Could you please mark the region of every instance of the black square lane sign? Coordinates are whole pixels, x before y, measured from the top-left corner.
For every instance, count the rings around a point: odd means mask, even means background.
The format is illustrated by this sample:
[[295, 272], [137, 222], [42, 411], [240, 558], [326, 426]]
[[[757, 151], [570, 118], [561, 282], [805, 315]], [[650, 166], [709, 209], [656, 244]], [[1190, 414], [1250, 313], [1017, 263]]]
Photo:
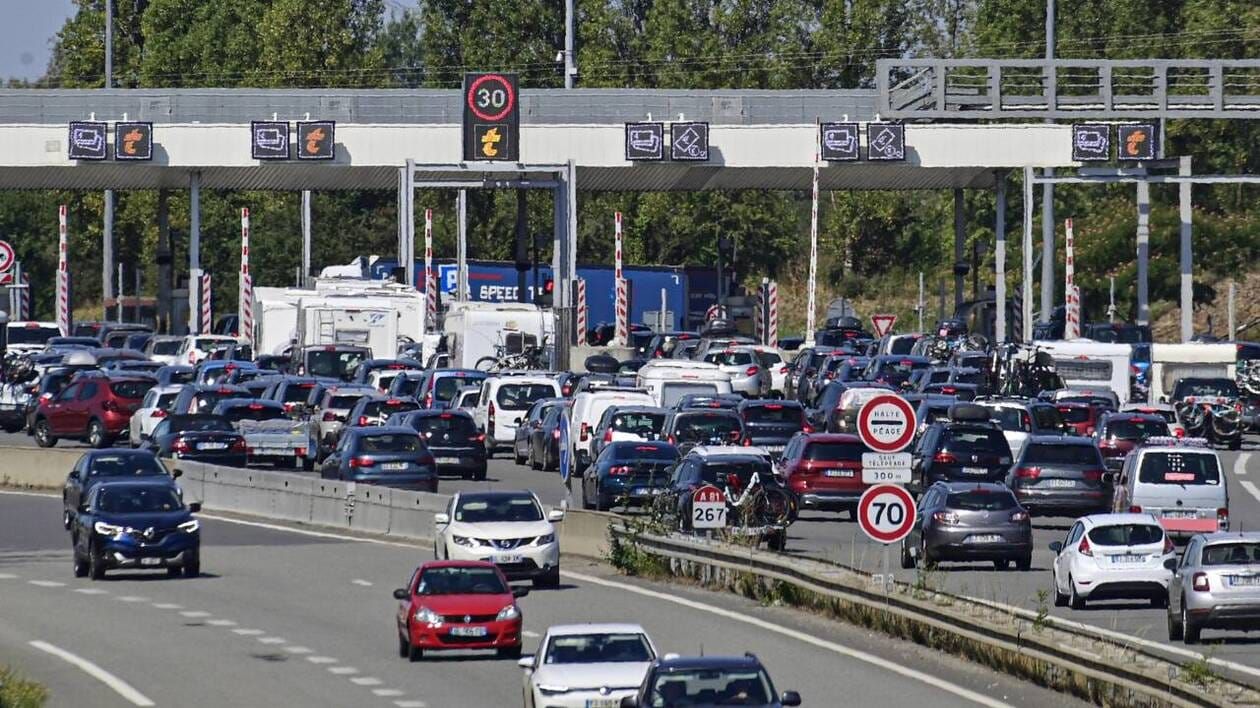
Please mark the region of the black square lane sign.
[[658, 161], [664, 158], [664, 124], [656, 122], [625, 123], [625, 159], [631, 161]]
[[130, 160], [143, 161], [152, 159], [153, 149], [152, 122], [120, 122], [115, 124], [115, 146], [114, 151], [116, 160], [125, 161]]
[[297, 137], [296, 146], [298, 160], [335, 160], [335, 121], [316, 121], [314, 122], [298, 122], [297, 127]]
[[1144, 161], [1156, 159], [1156, 126], [1152, 123], [1118, 125], [1117, 133], [1118, 159], [1123, 160]]
[[1111, 151], [1111, 132], [1109, 124], [1072, 124], [1072, 160], [1080, 162], [1103, 161], [1110, 161]]
[[500, 123], [492, 123], [488, 124], [478, 123], [473, 125], [473, 144], [476, 160], [517, 160], [516, 146], [512, 144], [513, 131], [506, 124]]
[[705, 122], [682, 122], [670, 124], [671, 140], [671, 159], [679, 161], [707, 161], [709, 157], [709, 124]]
[[904, 125], [895, 123], [867, 123], [868, 159], [874, 161], [900, 161], [905, 159], [905, 146]]
[[254, 160], [281, 160], [289, 158], [289, 139], [290, 123], [282, 121], [253, 121], [251, 125], [251, 155]]
[[820, 156], [823, 161], [857, 161], [860, 157], [860, 148], [859, 127], [857, 123], [842, 123], [833, 122], [820, 124]]
[[72, 160], [105, 160], [107, 156], [107, 124], [103, 122], [74, 121], [69, 123], [68, 144], [68, 157]]

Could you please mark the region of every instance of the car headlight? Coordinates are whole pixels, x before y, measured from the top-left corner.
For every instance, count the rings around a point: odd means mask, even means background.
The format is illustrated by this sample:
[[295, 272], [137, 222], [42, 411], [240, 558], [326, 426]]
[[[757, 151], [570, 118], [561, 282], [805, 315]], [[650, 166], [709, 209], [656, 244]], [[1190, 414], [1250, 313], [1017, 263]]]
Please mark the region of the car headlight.
[[414, 616], [415, 621], [425, 624], [438, 625], [443, 623], [442, 616], [425, 607], [420, 607]]
[[121, 526], [115, 525], [106, 523], [106, 522], [96, 521], [93, 527], [95, 532], [98, 534], [106, 536], [118, 536], [122, 534], [125, 529]]
[[453, 535], [452, 538], [452, 542], [459, 546], [474, 547], [480, 545], [475, 538]]
[[192, 519], [178, 525], [178, 529], [186, 533], [193, 533], [198, 531], [200, 527], [200, 523], [198, 519]]
[[555, 533], [550, 533], [545, 535], [537, 537], [535, 541], [534, 545], [541, 546], [553, 543], [555, 540]]
[[537, 687], [539, 691], [545, 695], [554, 695], [566, 693], [570, 690], [567, 686], [552, 684], [539, 684]]
[[496, 621], [514, 620], [520, 617], [520, 612], [518, 608], [514, 603], [513, 605], [506, 606], [499, 612], [496, 618]]

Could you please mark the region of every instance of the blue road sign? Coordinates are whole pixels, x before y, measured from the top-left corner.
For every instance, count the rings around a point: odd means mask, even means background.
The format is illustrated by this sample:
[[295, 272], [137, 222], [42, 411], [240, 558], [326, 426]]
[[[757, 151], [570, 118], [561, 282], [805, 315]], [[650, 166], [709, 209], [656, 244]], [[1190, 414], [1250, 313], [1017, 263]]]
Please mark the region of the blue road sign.
[[559, 442], [559, 469], [561, 480], [567, 484], [570, 478], [572, 464], [570, 448], [570, 422], [567, 414], [563, 414], [560, 419], [558, 428], [560, 433]]

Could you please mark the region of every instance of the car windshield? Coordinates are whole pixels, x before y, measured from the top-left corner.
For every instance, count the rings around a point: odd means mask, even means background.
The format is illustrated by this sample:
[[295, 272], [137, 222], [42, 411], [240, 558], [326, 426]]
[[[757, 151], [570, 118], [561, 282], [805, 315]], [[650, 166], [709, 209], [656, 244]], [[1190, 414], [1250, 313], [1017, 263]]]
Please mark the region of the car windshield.
[[673, 382], [665, 382], [662, 386], [662, 407], [670, 408], [675, 406], [683, 397], [690, 394], [713, 395], [717, 393], [717, 384], [707, 383]]
[[97, 511], [109, 513], [153, 513], [175, 511], [184, 507], [173, 487], [155, 486], [142, 487], [132, 486], [108, 486], [102, 489], [97, 499]]
[[992, 491], [986, 488], [977, 488], [977, 489], [960, 492], [953, 492], [948, 495], [946, 502], [946, 508], [971, 511], [999, 511], [1016, 508], [1017, 503], [1012, 493], [1006, 490]]
[[1139, 475], [1139, 482], [1150, 484], [1216, 485], [1220, 484], [1220, 474], [1219, 465], [1215, 454], [1176, 452], [1148, 452], [1143, 456]]
[[769, 704], [774, 700], [773, 689], [765, 672], [758, 670], [698, 669], [694, 670], [673, 670], [657, 674], [648, 695], [648, 704], [654, 708], [671, 708], [675, 706], [760, 706]]
[[730, 415], [704, 414], [694, 414], [681, 417], [675, 421], [674, 430], [675, 440], [679, 442], [704, 442], [718, 440], [725, 442], [737, 438], [741, 431], [741, 425], [738, 418]]
[[635, 434], [645, 438], [655, 436], [662, 429], [665, 418], [665, 413], [633, 412], [618, 413], [613, 415], [609, 427], [615, 431]]
[[422, 573], [415, 593], [422, 596], [483, 594], [488, 595], [502, 595], [510, 592], [495, 569], [488, 567], [442, 567], [425, 569]]
[[580, 664], [601, 663], [650, 662], [655, 657], [645, 636], [637, 633], [626, 633], [622, 634], [596, 634], [555, 636], [548, 644], [543, 660], [543, 664]]
[[1019, 408], [1005, 407], [991, 409], [990, 419], [1005, 431], [1016, 432], [1031, 432], [1031, 418], [1027, 411]]
[[220, 413], [231, 422], [236, 422], [244, 420], [259, 421], [266, 421], [286, 418], [285, 413], [280, 409], [260, 404], [247, 404], [249, 405], [230, 406]]
[[1184, 380], [1177, 383], [1173, 395], [1174, 400], [1190, 397], [1214, 397], [1237, 398], [1239, 394], [1236, 382], [1229, 379], [1195, 379], [1193, 380]]
[[449, 403], [461, 389], [467, 386], [478, 385], [484, 380], [485, 376], [472, 375], [461, 372], [438, 377], [435, 381], [433, 395], [436, 400]]
[[155, 381], [147, 380], [132, 380], [128, 381], [118, 381], [110, 382], [109, 387], [112, 393], [119, 398], [132, 399], [143, 399], [146, 393], [155, 385]]
[[105, 454], [94, 456], [91, 460], [87, 472], [88, 477], [101, 477], [157, 475], [165, 475], [166, 471], [158, 460], [149, 453], [131, 453]]
[[531, 496], [523, 495], [480, 495], [476, 496], [461, 497], [459, 505], [456, 510], [454, 520], [467, 523], [512, 522], [526, 522], [543, 520], [542, 511]]
[[477, 435], [477, 430], [474, 421], [466, 415], [443, 414], [439, 416], [431, 415], [418, 415], [412, 419], [412, 426], [419, 432], [427, 438], [440, 437], [446, 435], [451, 435], [467, 437]]
[[802, 412], [800, 408], [793, 406], [771, 403], [770, 404], [750, 406], [744, 410], [744, 421], [755, 423], [783, 423], [797, 425], [802, 424]]
[[1065, 465], [1088, 465], [1101, 466], [1102, 463], [1098, 449], [1092, 445], [1068, 445], [1034, 443], [1028, 446], [1023, 461], [1028, 464]]
[[1089, 530], [1088, 537], [1091, 543], [1102, 546], [1129, 546], [1154, 544], [1163, 542], [1164, 533], [1162, 527], [1156, 524], [1119, 524], [1115, 525], [1099, 526]]
[[1260, 542], [1232, 542], [1209, 545], [1203, 549], [1202, 565], [1209, 566], [1248, 564], [1255, 564], [1260, 563]]
[[1140, 441], [1155, 436], [1169, 436], [1170, 432], [1167, 423], [1161, 420], [1157, 421], [1141, 418], [1133, 418], [1131, 419], [1114, 419], [1108, 422], [1105, 437], [1129, 441]]
[[221, 416], [199, 415], [197, 416], [177, 416], [169, 419], [169, 432], [234, 432], [229, 420]]
[[720, 351], [706, 354], [704, 361], [722, 366], [746, 366], [754, 363], [753, 356], [750, 352], [740, 351]]
[[366, 454], [397, 453], [408, 453], [420, 451], [422, 447], [419, 437], [413, 434], [377, 434], [361, 436], [359, 443], [359, 452]]
[[1007, 454], [1009, 449], [1002, 434], [998, 430], [978, 429], [959, 429], [955, 428], [947, 431], [944, 439], [950, 452], [982, 452]]
[[1081, 423], [1085, 423], [1089, 421], [1091, 412], [1089, 406], [1063, 406], [1057, 407], [1064, 422], [1076, 424]]
[[634, 460], [647, 460], [672, 462], [678, 458], [678, 453], [676, 448], [670, 445], [650, 445], [630, 443], [615, 443], [610, 446], [613, 459], [620, 462]]
[[351, 351], [340, 351], [335, 350], [320, 350], [308, 351], [306, 355], [306, 375], [339, 378], [347, 378], [365, 358], [364, 352], [355, 350]]
[[552, 384], [532, 383], [505, 383], [499, 387], [495, 400], [500, 408], [504, 410], [527, 410], [535, 401], [556, 396], [558, 391]]
[[48, 327], [37, 325], [10, 325], [7, 329], [8, 344], [41, 345], [46, 343], [49, 338], [59, 336], [59, 330], [55, 327]]

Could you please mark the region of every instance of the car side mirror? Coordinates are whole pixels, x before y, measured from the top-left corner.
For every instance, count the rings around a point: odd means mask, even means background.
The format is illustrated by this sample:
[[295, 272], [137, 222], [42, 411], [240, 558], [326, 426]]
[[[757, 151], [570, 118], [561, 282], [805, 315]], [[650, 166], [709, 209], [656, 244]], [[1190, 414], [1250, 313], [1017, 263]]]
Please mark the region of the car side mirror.
[[1107, 485], [1113, 485], [1115, 482], [1115, 473], [1108, 472], [1103, 475], [1102, 478], [1103, 483]]
[[1059, 541], [1056, 541], [1049, 544], [1049, 549], [1056, 554], [1058, 554], [1062, 551], [1063, 543]]
[[77, 510], [78, 513], [83, 514], [89, 513], [89, 506], [86, 502], [78, 505]]
[[638, 708], [638, 704], [637, 695], [632, 695], [623, 697], [619, 705], [619, 708]]
[[562, 509], [552, 509], [548, 515], [548, 522], [557, 523], [563, 521], [565, 516], [565, 511]]
[[171, 475], [172, 479], [176, 479], [182, 476], [183, 474], [182, 470], [177, 468], [172, 471]]
[[450, 518], [448, 514], [444, 513], [436, 513], [434, 516], [434, 521], [435, 525], [446, 525], [450, 523]]
[[518, 426], [522, 423], [523, 418], [522, 417], [518, 417], [514, 419], [514, 424]]
[[1178, 564], [1178, 560], [1175, 558], [1170, 558], [1165, 560], [1163, 564], [1164, 568], [1170, 571], [1176, 571]]
[[527, 655], [520, 658], [517, 663], [518, 667], [528, 671], [533, 669], [534, 659], [533, 655]]
[[202, 509], [202, 502], [193, 502], [188, 505], [188, 509], [190, 513], [199, 513]]
[[399, 600], [405, 600], [409, 599], [409, 591], [405, 588], [398, 588], [393, 591], [393, 595], [394, 599]]
[[529, 588], [521, 587], [513, 587], [512, 590], [512, 594], [514, 598], [522, 598], [528, 596], [529, 592], [530, 592]]
[[798, 692], [794, 691], [786, 691], [781, 694], [780, 702], [782, 706], [801, 706], [801, 698]]

